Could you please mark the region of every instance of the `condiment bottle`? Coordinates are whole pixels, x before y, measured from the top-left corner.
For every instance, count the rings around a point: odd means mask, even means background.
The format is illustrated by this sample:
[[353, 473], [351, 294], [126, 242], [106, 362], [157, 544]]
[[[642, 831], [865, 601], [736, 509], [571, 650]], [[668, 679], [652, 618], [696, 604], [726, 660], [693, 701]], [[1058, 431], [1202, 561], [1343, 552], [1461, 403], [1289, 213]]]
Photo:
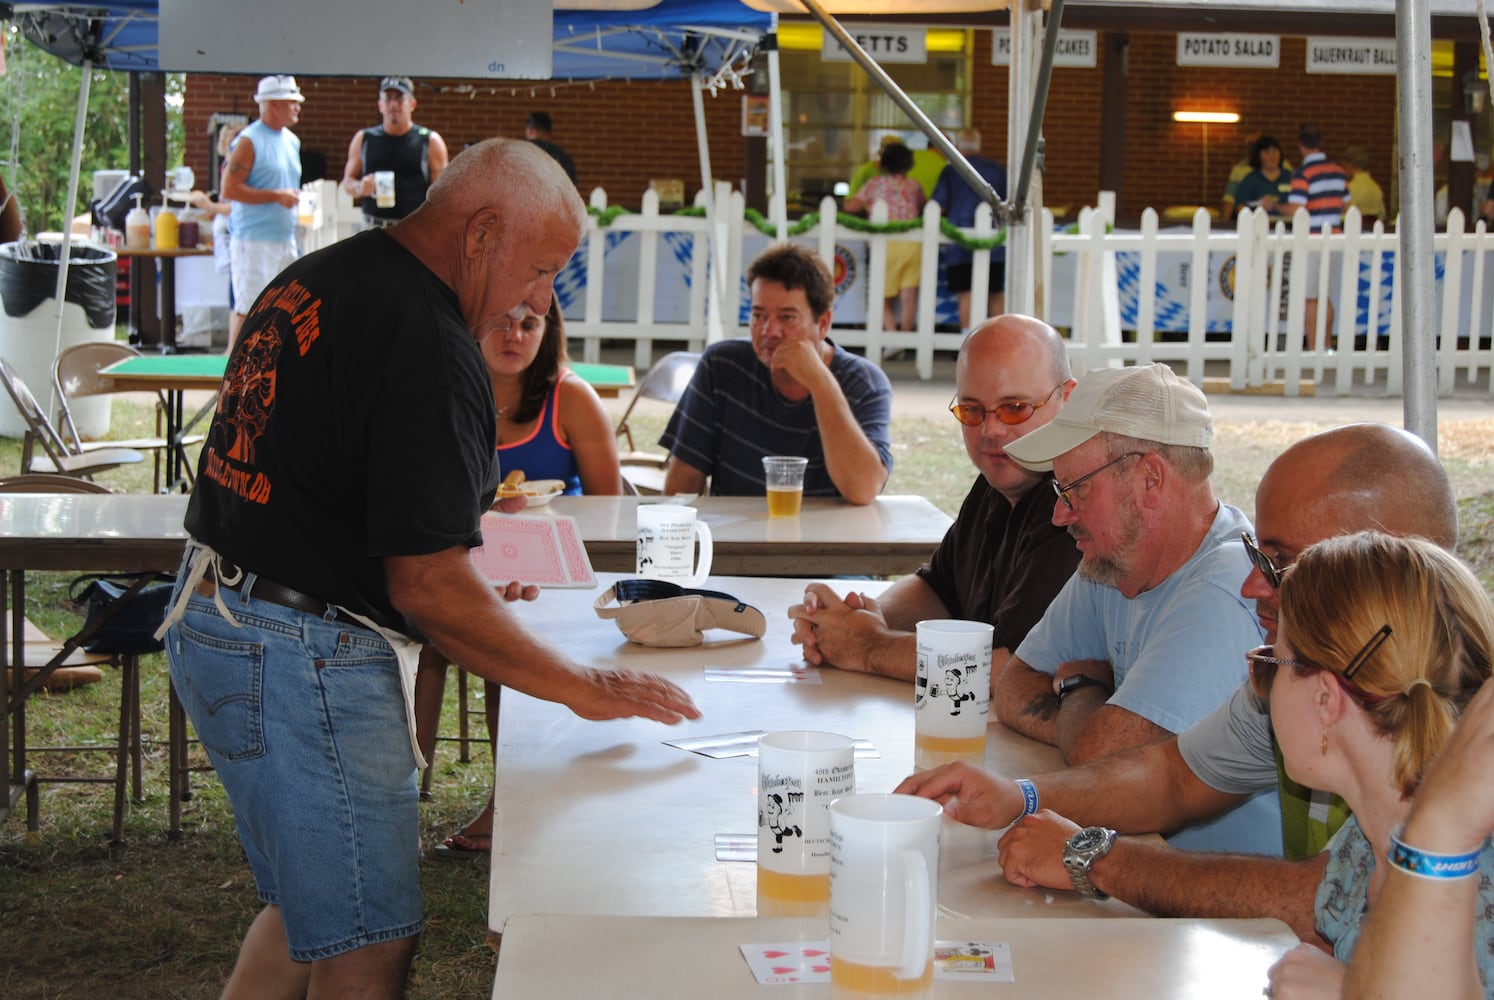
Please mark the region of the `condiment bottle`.
[[189, 206], [180, 213], [179, 224], [179, 242], [181, 247], [189, 249], [195, 249], [201, 241], [201, 231], [198, 212]]
[[151, 242], [151, 227], [149, 214], [141, 205], [142, 194], [134, 194], [135, 207], [126, 215], [125, 224], [126, 247], [130, 249], [149, 249]]
[[156, 249], [163, 250], [173, 250], [179, 247], [179, 220], [174, 210], [170, 207], [170, 203], [166, 202], [156, 218], [154, 244]]

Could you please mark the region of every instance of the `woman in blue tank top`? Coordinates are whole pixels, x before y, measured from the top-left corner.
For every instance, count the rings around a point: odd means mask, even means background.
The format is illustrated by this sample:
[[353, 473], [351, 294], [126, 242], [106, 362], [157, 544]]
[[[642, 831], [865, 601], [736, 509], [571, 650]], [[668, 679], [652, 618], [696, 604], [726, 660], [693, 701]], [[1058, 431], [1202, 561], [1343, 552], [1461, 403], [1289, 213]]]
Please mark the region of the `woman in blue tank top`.
[[[524, 471], [526, 481], [552, 479], [564, 481], [566, 494], [618, 495], [623, 489], [612, 421], [593, 388], [566, 368], [566, 337], [558, 303], [553, 297], [549, 311], [542, 317], [530, 312], [523, 320], [488, 334], [480, 344], [489, 371], [497, 414], [497, 451], [502, 472]], [[448, 662], [431, 646], [422, 649], [416, 688], [416, 719], [422, 747], [429, 760], [439, 720]], [[487, 857], [490, 852], [494, 802], [490, 796], [483, 810], [461, 829], [434, 848], [434, 856], [450, 858]], [[496, 733], [501, 686], [484, 681], [484, 708], [490, 740]]]
[[558, 479], [566, 483], [565, 494], [620, 495], [621, 489], [619, 461], [611, 419], [593, 388], [566, 368], [566, 339], [558, 303], [554, 300], [543, 318], [532, 313], [506, 331], [493, 331], [480, 344], [489, 370], [497, 413], [498, 452], [501, 471], [506, 475], [522, 469], [526, 480]]

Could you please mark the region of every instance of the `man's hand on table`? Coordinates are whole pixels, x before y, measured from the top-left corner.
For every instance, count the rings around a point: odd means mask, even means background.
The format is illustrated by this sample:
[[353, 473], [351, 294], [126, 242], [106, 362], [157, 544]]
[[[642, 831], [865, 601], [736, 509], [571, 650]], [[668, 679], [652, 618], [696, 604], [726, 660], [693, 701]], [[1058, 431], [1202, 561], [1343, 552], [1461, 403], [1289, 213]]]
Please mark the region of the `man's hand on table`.
[[673, 683], [660, 676], [631, 670], [608, 670], [585, 669], [578, 675], [585, 686], [577, 696], [566, 700], [569, 708], [579, 717], [590, 720], [641, 717], [672, 725], [688, 719], [697, 719], [701, 715], [689, 695]]
[[967, 825], [995, 830], [1006, 826], [1022, 814], [1024, 802], [1022, 793], [1013, 780], [1000, 777], [964, 762], [956, 762], [917, 773], [905, 779], [893, 790], [897, 793], [917, 795], [940, 802], [950, 818]]
[[842, 600], [827, 585], [816, 583], [806, 587], [803, 603], [789, 607], [788, 616], [794, 622], [792, 641], [802, 646], [804, 659], [812, 665], [830, 665], [846, 670], [870, 672], [872, 651], [890, 638], [886, 622], [875, 600], [865, 594], [850, 592]]
[[1048, 809], [1039, 809], [1036, 813], [1020, 818], [998, 842], [998, 861], [1007, 880], [1015, 885], [1029, 888], [1040, 886], [1056, 889], [1070, 889], [1073, 883], [1063, 863], [1066, 842], [1081, 829], [1078, 825]]

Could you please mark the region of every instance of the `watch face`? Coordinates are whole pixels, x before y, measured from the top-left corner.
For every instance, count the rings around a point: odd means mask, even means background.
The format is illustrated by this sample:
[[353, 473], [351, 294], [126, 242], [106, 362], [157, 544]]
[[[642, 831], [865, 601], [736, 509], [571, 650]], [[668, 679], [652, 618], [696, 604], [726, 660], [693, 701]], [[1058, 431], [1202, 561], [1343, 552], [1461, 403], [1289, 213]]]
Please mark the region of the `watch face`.
[[1105, 836], [1104, 831], [1097, 828], [1085, 828], [1074, 835], [1069, 842], [1069, 848], [1078, 851], [1084, 851], [1093, 849], [1099, 846], [1104, 842]]

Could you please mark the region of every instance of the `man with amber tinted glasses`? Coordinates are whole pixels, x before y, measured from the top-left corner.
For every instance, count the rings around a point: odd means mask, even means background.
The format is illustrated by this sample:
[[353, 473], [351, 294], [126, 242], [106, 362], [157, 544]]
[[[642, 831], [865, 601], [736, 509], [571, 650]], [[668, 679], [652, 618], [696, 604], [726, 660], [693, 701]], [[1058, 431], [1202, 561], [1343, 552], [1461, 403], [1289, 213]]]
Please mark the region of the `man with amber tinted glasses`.
[[808, 662], [913, 680], [916, 662], [914, 627], [919, 620], [950, 617], [989, 622], [995, 627], [993, 661], [997, 670], [1040, 617], [1078, 564], [1079, 555], [1069, 534], [1051, 522], [1051, 476], [1021, 468], [1005, 452], [1010, 442], [1047, 424], [1061, 410], [1073, 386], [1064, 342], [1050, 325], [1030, 317], [1009, 313], [982, 324], [963, 343], [956, 369], [956, 394], [950, 409], [960, 423], [966, 451], [979, 473], [954, 522], [928, 564], [889, 587], [878, 601], [854, 592], [841, 599], [825, 584], [810, 584], [803, 603], [790, 608], [795, 642], [802, 644]]
[[[1087, 872], [1092, 887], [1159, 915], [1197, 917], [1278, 917], [1306, 940], [1315, 939], [1314, 897], [1327, 860], [1322, 848], [1347, 815], [1342, 805], [1281, 775], [1268, 708], [1245, 683], [1223, 704], [1181, 735], [1059, 772], [1015, 780], [955, 764], [908, 779], [898, 790], [945, 801], [954, 820], [997, 830], [1017, 821], [1001, 843], [1000, 863], [1006, 878], [1022, 885], [1068, 886], [1064, 845], [1081, 823], [1125, 833], [1169, 832], [1218, 815], [1264, 789], [1279, 796], [1285, 858], [1177, 850], [1125, 836]], [[1448, 480], [1431, 449], [1406, 431], [1381, 424], [1353, 424], [1299, 440], [1271, 463], [1256, 492], [1257, 535], [1246, 543], [1252, 560], [1240, 592], [1253, 602], [1267, 642], [1275, 641], [1281, 573], [1306, 547], [1325, 538], [1370, 529], [1427, 538], [1450, 550], [1456, 538], [1456, 508]]]

